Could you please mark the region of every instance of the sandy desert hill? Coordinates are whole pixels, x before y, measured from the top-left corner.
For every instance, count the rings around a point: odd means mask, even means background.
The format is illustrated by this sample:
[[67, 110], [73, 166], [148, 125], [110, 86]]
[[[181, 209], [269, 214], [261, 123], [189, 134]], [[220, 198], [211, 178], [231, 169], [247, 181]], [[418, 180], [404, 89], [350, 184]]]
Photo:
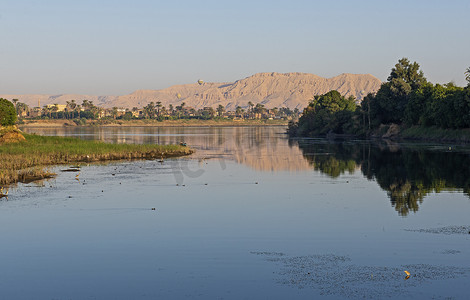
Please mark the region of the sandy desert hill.
[[304, 108], [314, 96], [325, 93], [331, 90], [336, 90], [346, 96], [353, 96], [360, 100], [370, 92], [376, 92], [380, 87], [381, 81], [370, 74], [344, 74], [331, 78], [324, 78], [310, 73], [259, 73], [252, 76], [230, 83], [197, 83], [172, 86], [168, 88], [159, 90], [138, 90], [128, 95], [116, 96], [102, 96], [67, 94], [55, 95], [0, 95], [0, 97], [8, 99], [17, 99], [31, 106], [38, 106], [38, 100], [41, 106], [49, 104], [64, 104], [74, 98], [79, 105], [85, 99], [92, 101], [96, 105], [106, 107], [121, 107], [128, 108], [145, 106], [149, 103], [159, 101], [167, 108], [171, 103], [174, 107], [185, 101], [186, 106], [197, 109], [209, 106], [214, 108], [221, 104], [228, 110], [233, 110], [238, 106], [246, 108], [249, 101], [263, 104], [268, 108], [279, 107]]

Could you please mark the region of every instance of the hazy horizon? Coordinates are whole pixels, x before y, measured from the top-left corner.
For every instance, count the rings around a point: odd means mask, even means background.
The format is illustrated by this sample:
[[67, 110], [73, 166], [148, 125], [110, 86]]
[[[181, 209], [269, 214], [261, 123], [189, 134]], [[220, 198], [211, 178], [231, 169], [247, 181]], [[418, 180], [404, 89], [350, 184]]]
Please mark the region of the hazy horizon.
[[362, 1], [338, 1], [325, 3], [321, 1], [240, 1], [236, 2], [216, 1], [101, 1], [97, 3], [90, 1], [73, 2], [53, 1], [17, 1], [7, 0], [0, 3], [1, 65], [0, 94], [60, 94], [125, 95], [141, 89], [163, 89], [174, 85], [192, 83], [201, 78], [208, 82], [231, 82], [262, 72], [296, 72], [309, 73], [328, 78], [344, 73], [370, 74], [384, 81], [399, 58], [406, 57], [419, 63], [427, 79], [434, 83], [446, 83], [452, 81], [459, 85], [465, 85], [464, 71], [470, 64], [470, 21], [467, 14], [470, 9], [470, 2], [461, 0], [447, 1], [396, 1], [392, 2]]

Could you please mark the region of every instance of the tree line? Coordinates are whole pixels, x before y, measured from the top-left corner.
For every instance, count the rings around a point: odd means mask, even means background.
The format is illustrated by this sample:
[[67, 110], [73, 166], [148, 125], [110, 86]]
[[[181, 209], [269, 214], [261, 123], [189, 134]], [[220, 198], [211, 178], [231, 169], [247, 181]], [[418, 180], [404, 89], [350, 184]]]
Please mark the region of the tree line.
[[185, 102], [178, 105], [169, 104], [168, 108], [163, 105], [161, 101], [151, 102], [142, 108], [134, 107], [132, 109], [115, 107], [107, 109], [94, 105], [93, 101], [85, 100], [80, 104], [75, 100], [67, 101], [65, 107], [61, 107], [59, 104], [47, 105], [41, 108], [31, 108], [17, 99], [13, 99], [14, 107], [19, 118], [62, 119], [89, 119], [94, 120], [106, 118], [122, 120], [141, 119], [171, 120], [182, 119], [202, 119], [206, 120], [221, 118], [262, 119], [274, 118], [285, 119], [297, 118], [300, 112], [296, 107], [293, 111], [287, 107], [267, 109], [262, 103], [255, 104], [249, 101], [245, 109], [238, 105], [234, 111], [227, 111], [223, 105], [218, 105], [218, 108], [206, 107], [198, 110], [187, 106]]
[[411, 63], [407, 58], [402, 58], [392, 69], [390, 75], [376, 93], [369, 93], [359, 105], [354, 97], [345, 98], [336, 91], [331, 91], [323, 95], [315, 96], [303, 112], [302, 116], [297, 123], [290, 123], [289, 132], [292, 136], [315, 136], [331, 133], [340, 134], [361, 135], [366, 136], [384, 124], [396, 124], [407, 127], [413, 126], [436, 127], [446, 129], [455, 129], [470, 128], [470, 68], [466, 68], [465, 75], [469, 85], [460, 88], [451, 82], [443, 85], [429, 83], [420, 69], [419, 64], [415, 62]]

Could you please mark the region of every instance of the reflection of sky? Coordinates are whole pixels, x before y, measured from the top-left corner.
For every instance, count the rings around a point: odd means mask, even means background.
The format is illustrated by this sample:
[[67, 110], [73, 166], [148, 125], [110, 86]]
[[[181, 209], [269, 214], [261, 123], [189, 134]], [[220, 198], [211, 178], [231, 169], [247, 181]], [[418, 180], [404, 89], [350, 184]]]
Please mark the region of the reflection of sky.
[[[316, 286], [301, 289], [281, 283], [286, 280], [282, 264], [267, 260], [253, 252], [284, 253], [286, 257], [332, 254], [350, 257], [353, 268], [341, 268], [342, 272], [354, 271], [347, 287], [366, 293], [377, 289], [367, 266], [401, 271], [404, 265], [443, 266], [470, 268], [470, 255], [467, 236], [430, 234], [404, 230], [469, 224], [470, 204], [469, 199], [460, 193], [432, 193], [422, 205], [419, 214], [401, 217], [392, 208], [386, 193], [372, 180], [368, 180], [358, 171], [333, 178], [313, 169], [292, 172], [288, 169], [265, 172], [235, 158], [238, 152], [270, 161], [273, 152], [291, 153], [280, 128], [250, 128], [228, 129], [200, 129], [210, 134], [193, 137], [203, 142], [197, 144], [188, 136], [183, 136], [190, 145], [196, 145], [204, 153], [227, 153], [233, 157], [221, 164], [219, 159], [169, 159], [162, 164], [157, 161], [116, 162], [103, 165], [82, 166], [79, 182], [75, 178], [75, 173], [59, 172], [57, 178], [46, 182], [44, 187], [29, 185], [11, 189], [9, 201], [0, 201], [0, 257], [8, 258], [0, 261], [1, 298], [73, 299], [78, 298], [148, 299], [189, 298], [211, 299], [218, 298], [238, 299], [243, 298], [294, 299], [317, 298], [321, 296], [320, 288], [328, 288], [331, 283], [322, 281]], [[434, 274], [423, 281], [413, 276], [405, 282], [403, 273], [387, 278], [387, 284], [379, 295], [404, 298], [411, 295], [415, 298], [460, 298], [467, 293], [468, 272], [443, 283]], [[193, 172], [200, 171], [198, 176], [185, 176], [178, 186], [174, 174], [184, 167]], [[306, 273], [316, 271], [293, 266], [294, 270]], [[335, 264], [328, 266], [332, 272], [337, 271]], [[238, 139], [241, 150], [234, 147]], [[406, 268], [413, 275], [416, 269]], [[166, 136], [168, 140], [180, 137]]]
[[200, 159], [205, 159], [218, 157], [234, 160], [257, 170], [270, 171], [285, 170], [294, 171], [307, 170], [311, 169], [298, 147], [290, 147], [284, 133], [286, 127], [160, 127], [97, 127], [64, 127], [62, 128], [25, 128], [25, 132], [32, 132], [45, 135], [51, 135], [70, 136], [116, 143], [176, 144], [181, 142], [185, 142], [197, 151], [194, 157]]
[[[126, 162], [82, 167], [79, 183], [73, 173], [60, 173], [56, 179], [47, 182], [43, 188], [22, 186], [12, 191], [9, 201], [0, 201], [0, 236], [2, 240], [0, 255], [9, 259], [1, 262], [2, 295], [9, 299], [25, 295], [40, 298], [181, 298], [202, 295], [206, 298], [308, 298], [320, 296], [318, 290], [309, 288], [300, 290], [278, 283], [283, 280], [282, 266], [250, 253], [258, 251], [281, 252], [290, 257], [318, 254], [347, 255], [358, 270], [368, 266], [401, 268], [405, 264], [470, 267], [470, 257], [465, 236], [447, 236], [410, 232], [403, 229], [433, 228], [449, 224], [466, 224], [470, 210], [468, 199], [457, 193], [433, 195], [430, 205], [424, 207], [418, 217], [399, 218], [390, 205], [386, 195], [373, 181], [368, 181], [358, 172], [333, 179], [317, 171], [287, 172], [262, 172], [229, 160], [223, 169], [216, 159], [200, 163], [195, 159], [178, 160]], [[427, 285], [429, 281], [417, 286], [417, 297], [460, 295], [466, 288], [465, 280], [459, 274], [448, 287]], [[172, 172], [185, 162], [190, 170], [204, 170], [199, 177], [185, 177], [182, 185], [177, 186]], [[406, 292], [415, 292], [416, 283], [396, 288], [404, 280], [400, 277], [396, 284], [389, 284], [392, 296], [402, 296]], [[357, 290], [375, 289], [375, 283], [361, 280]], [[458, 251], [455, 255], [443, 254], [448, 249]], [[370, 279], [370, 274], [358, 274]]]

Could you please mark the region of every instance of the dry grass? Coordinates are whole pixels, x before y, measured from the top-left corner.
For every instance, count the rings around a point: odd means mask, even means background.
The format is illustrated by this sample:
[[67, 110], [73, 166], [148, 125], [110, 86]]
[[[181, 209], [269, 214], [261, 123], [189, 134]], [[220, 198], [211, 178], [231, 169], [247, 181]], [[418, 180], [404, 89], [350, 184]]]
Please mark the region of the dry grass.
[[186, 155], [193, 153], [192, 149], [180, 145], [120, 144], [111, 144], [95, 141], [87, 141], [74, 138], [52, 137], [25, 134], [26, 140], [0, 145], [0, 185], [6, 185], [18, 182], [28, 182], [39, 179], [47, 178], [53, 175], [44, 168], [51, 165], [114, 160], [131, 159], [154, 159], [164, 157], [172, 157]]

